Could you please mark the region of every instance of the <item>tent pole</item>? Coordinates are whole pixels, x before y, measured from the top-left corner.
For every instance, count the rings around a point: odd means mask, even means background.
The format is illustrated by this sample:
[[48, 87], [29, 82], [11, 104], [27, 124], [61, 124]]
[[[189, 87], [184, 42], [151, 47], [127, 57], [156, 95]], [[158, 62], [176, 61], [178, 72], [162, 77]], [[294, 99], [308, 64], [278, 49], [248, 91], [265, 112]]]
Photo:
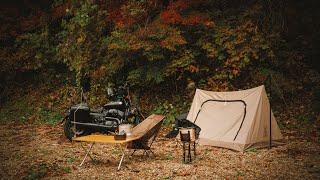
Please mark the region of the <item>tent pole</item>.
[[270, 90], [269, 94], [270, 92], [269, 108], [269, 149], [271, 149], [272, 145], [272, 125], [271, 127], [272, 123], [271, 125], [272, 118], [271, 103], [271, 88], [272, 90], [271, 85], [271, 74], [269, 74], [269, 87], [270, 85], [269, 92]]

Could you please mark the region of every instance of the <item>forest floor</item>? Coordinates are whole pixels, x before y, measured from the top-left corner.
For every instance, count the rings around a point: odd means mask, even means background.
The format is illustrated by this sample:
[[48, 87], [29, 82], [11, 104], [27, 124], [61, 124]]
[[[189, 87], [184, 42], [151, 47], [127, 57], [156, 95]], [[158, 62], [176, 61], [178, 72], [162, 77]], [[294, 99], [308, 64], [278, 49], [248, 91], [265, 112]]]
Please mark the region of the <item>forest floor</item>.
[[173, 139], [168, 139], [164, 137], [169, 128], [163, 128], [153, 147], [156, 157], [150, 157], [142, 156], [140, 151], [130, 159], [129, 154], [124, 160], [123, 165], [120, 171], [116, 170], [121, 154], [120, 150], [115, 145], [103, 144], [97, 144], [93, 149], [93, 155], [97, 161], [91, 161], [89, 157], [82, 167], [78, 167], [85, 153], [81, 147], [81, 143], [70, 142], [65, 139], [61, 125], [52, 126], [46, 125], [24, 125], [11, 123], [0, 125], [0, 132], [1, 136], [0, 145], [0, 179], [36, 179], [40, 178], [51, 179], [316, 179], [320, 178], [320, 144], [318, 139], [312, 140], [306, 140], [302, 137], [290, 135], [283, 131], [285, 139], [285, 144], [271, 149], [254, 149], [250, 151], [242, 153], [220, 148], [197, 145], [197, 156], [192, 163], [184, 164], [182, 160], [182, 147]]

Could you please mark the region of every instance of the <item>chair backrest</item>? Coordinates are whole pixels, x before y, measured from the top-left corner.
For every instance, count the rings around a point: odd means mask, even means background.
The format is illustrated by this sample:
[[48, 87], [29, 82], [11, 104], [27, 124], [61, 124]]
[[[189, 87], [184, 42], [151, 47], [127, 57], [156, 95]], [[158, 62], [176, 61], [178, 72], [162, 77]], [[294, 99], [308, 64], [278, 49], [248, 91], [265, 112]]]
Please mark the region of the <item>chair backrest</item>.
[[143, 121], [132, 129], [132, 136], [136, 137], [140, 139], [149, 139], [160, 130], [161, 125], [164, 118], [164, 116], [160, 115], [156, 115], [154, 114], [150, 116]]
[[162, 122], [162, 120], [159, 122], [151, 129], [144, 135], [140, 138], [140, 141], [146, 142], [147, 143], [151, 138], [152, 140], [150, 141], [153, 141], [157, 135], [161, 128]]

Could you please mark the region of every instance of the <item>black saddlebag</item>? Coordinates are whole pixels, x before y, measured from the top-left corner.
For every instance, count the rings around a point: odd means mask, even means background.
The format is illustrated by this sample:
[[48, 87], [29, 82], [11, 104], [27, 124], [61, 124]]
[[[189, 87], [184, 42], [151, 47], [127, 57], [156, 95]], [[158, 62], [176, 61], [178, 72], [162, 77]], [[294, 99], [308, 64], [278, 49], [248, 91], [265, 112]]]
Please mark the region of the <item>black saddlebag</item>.
[[69, 117], [71, 121], [86, 123], [84, 122], [90, 122], [90, 109], [87, 104], [83, 103], [82, 104], [78, 104], [71, 107], [70, 109], [70, 113]]

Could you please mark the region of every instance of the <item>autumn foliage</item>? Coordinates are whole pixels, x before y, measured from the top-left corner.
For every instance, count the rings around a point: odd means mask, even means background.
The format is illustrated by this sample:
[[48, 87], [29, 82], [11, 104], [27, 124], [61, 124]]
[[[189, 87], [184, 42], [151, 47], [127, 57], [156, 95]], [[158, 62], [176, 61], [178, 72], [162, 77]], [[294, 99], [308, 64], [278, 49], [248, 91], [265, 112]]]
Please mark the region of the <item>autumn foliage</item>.
[[262, 31], [260, 22], [255, 19], [263, 12], [262, 4], [256, 3], [254, 5], [248, 4], [246, 8], [235, 8], [225, 13], [210, 1], [181, 0], [163, 1], [156, 0], [88, 1], [69, 1], [53, 1], [47, 14], [39, 11], [37, 15], [43, 17], [41, 26], [29, 26], [32, 30], [16, 35], [12, 46], [0, 49], [0, 57], [5, 60], [0, 62], [0, 73], [7, 74], [13, 72], [21, 73], [33, 71], [42, 71], [49, 67], [66, 67], [70, 82], [74, 86], [79, 86], [82, 76], [89, 76], [92, 81], [91, 95], [103, 94], [108, 83], [113, 82], [127, 81], [136, 89], [148, 93], [148, 89], [152, 89], [156, 87], [175, 87], [184, 90], [190, 83], [194, 83], [196, 87], [214, 90], [221, 89], [233, 88], [240, 76], [247, 75], [254, 69], [265, 68], [268, 63], [274, 60], [275, 44], [279, 44], [280, 40], [278, 34]]

